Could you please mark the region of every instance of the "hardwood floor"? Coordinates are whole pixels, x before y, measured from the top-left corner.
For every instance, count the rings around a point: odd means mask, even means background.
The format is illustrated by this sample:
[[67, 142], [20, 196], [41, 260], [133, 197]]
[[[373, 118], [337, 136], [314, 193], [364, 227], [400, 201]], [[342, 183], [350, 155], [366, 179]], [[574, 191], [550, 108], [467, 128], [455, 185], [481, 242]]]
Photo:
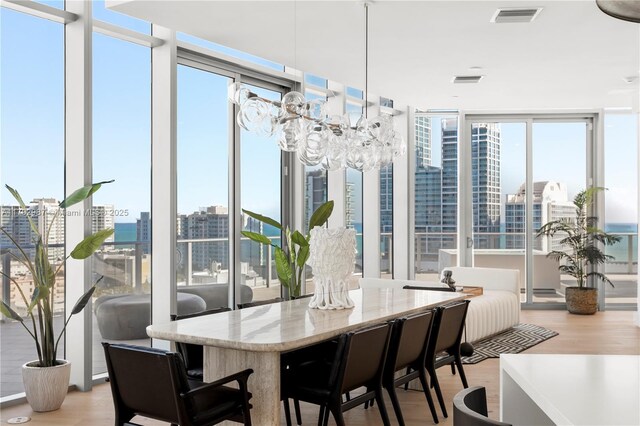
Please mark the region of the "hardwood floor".
[[[640, 355], [640, 329], [637, 325], [636, 312], [616, 311], [601, 312], [593, 316], [584, 316], [572, 315], [564, 311], [521, 311], [521, 322], [540, 325], [557, 331], [559, 335], [529, 349], [527, 353], [629, 354]], [[88, 425], [97, 426], [113, 424], [113, 408], [109, 384], [101, 384], [88, 393], [73, 392], [68, 395], [61, 409], [51, 413], [33, 413], [28, 405], [24, 404], [4, 409], [0, 415], [3, 426], [9, 418], [19, 416], [29, 416], [33, 419], [27, 424], [52, 426], [63, 425]], [[490, 417], [497, 419], [499, 415], [499, 359], [489, 359], [477, 364], [465, 366], [465, 371], [471, 386], [480, 385], [487, 388]], [[407, 425], [433, 424], [424, 397], [420, 391], [399, 391], [398, 393]], [[366, 410], [358, 407], [344, 414], [348, 425], [378, 425], [382, 424], [376, 407]], [[451, 402], [453, 397], [462, 387], [458, 376], [451, 376], [449, 368], [441, 368], [438, 373], [444, 396], [449, 405], [448, 410], [452, 414]], [[317, 424], [317, 406], [302, 404], [304, 424]], [[165, 423], [151, 421], [143, 418], [135, 418], [135, 422], [145, 425], [157, 425]], [[440, 413], [441, 425], [452, 425], [452, 418], [443, 419]], [[397, 424], [389, 402], [387, 406], [393, 424]]]

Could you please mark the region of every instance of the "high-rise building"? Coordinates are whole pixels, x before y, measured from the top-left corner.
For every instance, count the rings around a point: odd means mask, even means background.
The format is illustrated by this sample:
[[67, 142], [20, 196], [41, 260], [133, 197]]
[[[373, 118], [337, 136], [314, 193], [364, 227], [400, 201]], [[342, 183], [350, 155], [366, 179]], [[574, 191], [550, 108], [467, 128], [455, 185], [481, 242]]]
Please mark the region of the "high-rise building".
[[327, 176], [326, 171], [322, 169], [308, 171], [306, 172], [305, 191], [305, 223], [308, 224], [313, 213], [316, 209], [326, 202], [328, 198], [327, 189]]
[[393, 164], [388, 165], [388, 166], [380, 168], [380, 226], [380, 233], [393, 233]]
[[[188, 215], [182, 214], [178, 216], [178, 222], [177, 231], [178, 239], [191, 240], [215, 239], [215, 241], [209, 241], [186, 243], [178, 243], [178, 250], [184, 267], [190, 253], [193, 271], [211, 270], [212, 261], [220, 264], [222, 268], [227, 269], [229, 264], [229, 254], [228, 237], [229, 229], [228, 208], [221, 206], [210, 206]], [[189, 246], [192, 246], [189, 254]]]
[[473, 216], [474, 247], [479, 248], [500, 248], [501, 202], [501, 143], [500, 126], [496, 123], [476, 124], [472, 126], [472, 138], [471, 142], [472, 156]]
[[415, 116], [415, 140], [416, 162], [416, 170], [427, 167], [432, 165], [431, 120], [429, 116], [425, 113], [417, 112]]
[[141, 242], [148, 243], [142, 245], [144, 254], [150, 254], [150, 244], [148, 244], [151, 240], [151, 221], [149, 212], [140, 212], [140, 218], [136, 220], [136, 241]]
[[[41, 235], [48, 235], [47, 242], [49, 246], [48, 253], [49, 260], [53, 262], [64, 257], [64, 213], [59, 207], [59, 202], [53, 198], [38, 198], [31, 201], [24, 209], [16, 205], [6, 205], [0, 206], [1, 217], [0, 224], [24, 249], [29, 256], [35, 256], [35, 236], [31, 229], [29, 218], [35, 223]], [[100, 205], [93, 207], [90, 213], [93, 233], [106, 229], [114, 229], [113, 205]], [[0, 248], [12, 248], [13, 244], [3, 232], [0, 236]], [[112, 234], [105, 242], [113, 242], [114, 238]], [[30, 244], [34, 246], [29, 248]]]
[[354, 228], [355, 218], [355, 210], [354, 187], [354, 183], [346, 181], [345, 186], [345, 228]]
[[[551, 181], [533, 182], [533, 227], [534, 231], [549, 221], [563, 219], [576, 220], [576, 215], [575, 205], [569, 200], [566, 185], [562, 183]], [[523, 183], [516, 194], [507, 194], [505, 202], [505, 219], [506, 249], [525, 249], [526, 217], [526, 187]], [[534, 239], [534, 249], [548, 251], [562, 248], [559, 241], [565, 236], [560, 235], [553, 237], [542, 237]]]
[[[438, 250], [442, 248], [455, 248], [458, 224], [458, 118], [441, 118], [441, 167], [432, 166], [432, 135], [429, 118], [423, 115], [416, 115], [416, 126], [415, 214], [416, 252], [420, 261], [437, 262]], [[490, 248], [500, 231], [500, 127], [495, 124], [479, 124], [473, 126], [471, 138], [472, 146], [472, 170], [474, 225], [473, 230], [476, 235], [476, 248]]]

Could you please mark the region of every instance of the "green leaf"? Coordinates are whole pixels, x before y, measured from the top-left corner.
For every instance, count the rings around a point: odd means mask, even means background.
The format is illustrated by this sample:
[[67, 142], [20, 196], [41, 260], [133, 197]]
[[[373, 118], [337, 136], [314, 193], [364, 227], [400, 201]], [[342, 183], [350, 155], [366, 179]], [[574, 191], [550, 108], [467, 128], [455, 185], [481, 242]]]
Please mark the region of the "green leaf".
[[288, 288], [292, 277], [292, 273], [288, 258], [284, 251], [281, 248], [277, 247], [275, 249], [275, 260], [277, 273], [280, 281], [282, 285]]
[[32, 230], [35, 235], [40, 235], [39, 231], [35, 223], [27, 211], [27, 208], [23, 200], [18, 191], [8, 185], [4, 185], [7, 189], [12, 195], [16, 200], [26, 216], [30, 224]]
[[104, 181], [87, 185], [75, 191], [69, 196], [59, 203], [59, 208], [66, 208], [70, 206], [78, 203], [88, 198], [99, 189], [102, 185], [114, 182], [114, 180], [110, 180], [108, 181]]
[[310, 230], [317, 226], [322, 226], [325, 224], [332, 213], [334, 207], [334, 203], [331, 199], [316, 209], [311, 218], [309, 222], [309, 230]]
[[242, 209], [243, 212], [249, 216], [266, 224], [268, 224], [275, 227], [280, 230], [282, 230], [282, 228], [281, 224], [273, 219], [245, 209]]
[[81, 312], [87, 304], [96, 288], [95, 284], [83, 295], [80, 297], [74, 306], [71, 312], [71, 316]]
[[291, 236], [291, 240], [295, 243], [302, 247], [305, 247], [309, 245], [309, 243], [305, 237], [298, 231], [294, 231], [294, 232]]
[[40, 294], [41, 292], [41, 286], [36, 286], [32, 294], [30, 303], [28, 307], [28, 313], [30, 314], [41, 298]]
[[267, 237], [261, 234], [253, 232], [247, 231], [241, 231], [241, 234], [249, 239], [262, 244], [268, 245], [272, 245], [272, 244], [271, 240]]
[[114, 229], [106, 229], [97, 232], [94, 234], [87, 237], [77, 245], [71, 253], [71, 257], [75, 259], [85, 259], [92, 255], [104, 242], [108, 238], [114, 233]]
[[306, 246], [301, 247], [298, 253], [297, 264], [299, 268], [304, 268], [305, 264], [309, 257], [310, 251], [309, 252], [310, 247], [308, 245]]
[[23, 322], [23, 318], [8, 305], [3, 301], [1, 301], [0, 310], [1, 313], [5, 316], [11, 319], [16, 320], [20, 322]]

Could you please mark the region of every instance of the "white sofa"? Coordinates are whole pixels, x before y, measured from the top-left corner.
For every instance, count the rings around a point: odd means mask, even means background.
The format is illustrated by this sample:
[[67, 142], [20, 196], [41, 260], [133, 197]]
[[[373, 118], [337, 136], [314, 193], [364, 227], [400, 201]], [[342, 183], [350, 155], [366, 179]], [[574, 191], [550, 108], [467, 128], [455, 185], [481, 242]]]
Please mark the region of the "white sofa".
[[[520, 306], [519, 295], [519, 270], [488, 268], [450, 267], [453, 272], [452, 277], [456, 282], [456, 286], [468, 286], [483, 287], [483, 295], [470, 298], [469, 308], [466, 323], [466, 341], [474, 342], [507, 329], [519, 323]], [[374, 278], [362, 278], [359, 282], [362, 288], [400, 288], [406, 285], [432, 287], [444, 284], [424, 281], [378, 279]]]

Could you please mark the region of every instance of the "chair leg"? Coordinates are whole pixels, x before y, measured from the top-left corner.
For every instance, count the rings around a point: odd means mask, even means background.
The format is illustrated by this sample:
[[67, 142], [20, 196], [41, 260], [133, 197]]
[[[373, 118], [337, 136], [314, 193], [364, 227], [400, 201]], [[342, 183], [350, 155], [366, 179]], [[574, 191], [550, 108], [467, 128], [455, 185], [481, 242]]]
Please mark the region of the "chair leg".
[[450, 366], [452, 373], [452, 375], [455, 375], [456, 373], [455, 369], [455, 365], [454, 362], [451, 362]]
[[289, 404], [289, 400], [290, 399], [286, 398], [284, 399], [283, 400], [284, 412], [285, 414], [286, 426], [292, 426], [291, 420], [291, 416]]
[[461, 359], [460, 355], [455, 356], [455, 362], [457, 366], [460, 376], [461, 380], [463, 384], [464, 388], [469, 388], [468, 384]]
[[445, 404], [439, 384], [435, 370], [436, 369], [430, 369], [429, 372], [430, 375], [432, 380], [432, 385], [434, 386], [438, 400], [442, 410], [443, 414], [443, 415], [446, 419], [448, 416]]
[[380, 386], [376, 391], [376, 397], [375, 397], [377, 401], [380, 414], [382, 418], [384, 426], [390, 426], [390, 422], [386, 408], [383, 398], [382, 389]]
[[[411, 372], [411, 368], [409, 367], [407, 367], [405, 375], [407, 375]], [[408, 381], [404, 386], [404, 390], [407, 391], [408, 389]]]
[[250, 413], [250, 410], [248, 406], [245, 406], [243, 410], [244, 425], [247, 426], [251, 426], [252, 424]]
[[419, 376], [420, 381], [422, 385], [425, 396], [435, 424], [439, 423], [435, 407], [428, 384], [426, 377], [426, 373], [424, 368]]
[[300, 403], [298, 399], [294, 399], [294, 408], [296, 417], [296, 421], [298, 426], [302, 425], [301, 412]]
[[386, 387], [388, 393], [392, 403], [396, 417], [400, 426], [404, 426], [404, 421], [400, 405], [397, 396], [395, 387], [392, 382], [391, 385]]
[[[337, 405], [332, 405], [330, 409], [331, 413], [332, 413], [337, 426], [345, 426], [345, 423], [343, 415], [340, 404], [339, 402]], [[327, 415], [327, 419], [328, 421], [328, 417]], [[328, 409], [327, 412], [329, 411]]]
[[320, 405], [318, 420], [318, 426], [323, 426], [324, 424], [325, 405]]
[[324, 406], [323, 415], [323, 421], [322, 426], [328, 426], [329, 416], [330, 412], [330, 408], [328, 406]]

